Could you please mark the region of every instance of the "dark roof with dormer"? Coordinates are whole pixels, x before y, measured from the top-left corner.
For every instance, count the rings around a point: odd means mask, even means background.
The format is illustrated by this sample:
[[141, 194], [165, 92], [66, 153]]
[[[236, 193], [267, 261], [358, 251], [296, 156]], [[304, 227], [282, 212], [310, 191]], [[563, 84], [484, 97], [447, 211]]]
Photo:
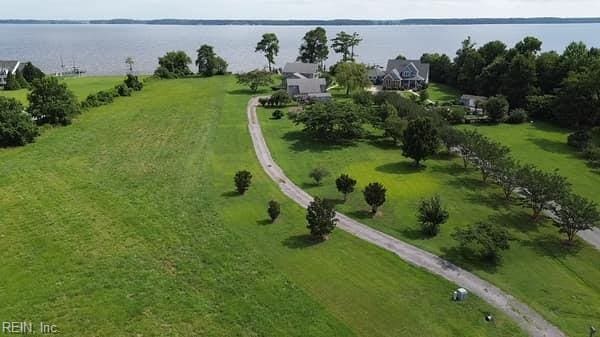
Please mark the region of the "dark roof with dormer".
[[[386, 73], [390, 75], [395, 80], [428, 80], [429, 76], [430, 69], [430, 65], [427, 63], [423, 63], [419, 60], [397, 60], [389, 60], [388, 63]], [[406, 78], [402, 77], [401, 75], [405, 70], [409, 70], [414, 75]]]

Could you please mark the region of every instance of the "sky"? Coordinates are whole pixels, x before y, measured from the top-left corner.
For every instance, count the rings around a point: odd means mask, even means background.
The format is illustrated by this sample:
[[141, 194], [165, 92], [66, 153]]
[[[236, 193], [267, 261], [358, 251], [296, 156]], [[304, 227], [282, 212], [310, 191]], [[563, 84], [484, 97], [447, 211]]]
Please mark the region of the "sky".
[[357, 19], [449, 18], [492, 17], [600, 17], [600, 0], [594, 0], [207, 0], [41, 0], [6, 0], [0, 15], [0, 19], [95, 19], [118, 18], [148, 19], [159, 18], [218, 19], [330, 19], [336, 18]]

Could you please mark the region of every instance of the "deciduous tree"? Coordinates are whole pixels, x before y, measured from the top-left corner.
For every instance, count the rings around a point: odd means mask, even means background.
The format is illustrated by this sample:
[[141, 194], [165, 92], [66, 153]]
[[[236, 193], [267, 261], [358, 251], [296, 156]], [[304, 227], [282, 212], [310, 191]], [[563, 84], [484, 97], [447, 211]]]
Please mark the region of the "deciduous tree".
[[237, 172], [234, 178], [234, 182], [237, 192], [242, 195], [246, 193], [250, 186], [252, 181], [253, 176], [252, 175], [249, 171], [243, 170]]
[[328, 41], [325, 29], [321, 27], [318, 27], [306, 33], [303, 39], [303, 42], [299, 50], [300, 54], [297, 60], [306, 63], [317, 63], [322, 71], [324, 68], [324, 62], [328, 57], [329, 54]]
[[518, 171], [519, 185], [522, 189], [521, 192], [525, 198], [524, 206], [531, 208], [533, 212], [532, 217], [534, 221], [538, 219], [540, 215], [544, 210], [551, 209], [551, 202], [555, 201], [559, 201], [565, 197], [570, 191], [570, 185], [565, 178], [556, 172], [548, 173], [542, 171], [531, 165], [526, 165]]
[[71, 123], [72, 117], [80, 112], [80, 107], [74, 94], [67, 87], [65, 83], [61, 82], [55, 77], [46, 77], [32, 81], [32, 89], [28, 96], [29, 104], [28, 111], [35, 119], [38, 124], [56, 124], [67, 125]]
[[346, 201], [349, 194], [353, 193], [354, 192], [357, 181], [346, 174], [342, 174], [339, 178], [336, 179], [336, 186], [339, 192], [343, 194], [344, 198], [344, 201]]
[[245, 73], [236, 74], [238, 84], [246, 85], [250, 88], [252, 92], [257, 92], [261, 86], [267, 86], [273, 83], [272, 73], [261, 70], [254, 70], [249, 72]]
[[162, 78], [177, 78], [191, 75], [192, 71], [189, 69], [188, 65], [192, 63], [191, 58], [183, 51], [172, 51], [159, 58], [159, 67], [155, 70], [155, 75]]
[[377, 214], [378, 209], [386, 202], [386, 194], [387, 190], [385, 188], [382, 184], [376, 182], [371, 184], [367, 185], [363, 192], [364, 197], [366, 202], [371, 208], [371, 212], [373, 216]]
[[489, 260], [493, 262], [498, 262], [501, 256], [501, 251], [509, 249], [509, 241], [510, 237], [508, 231], [498, 225], [480, 222], [465, 229], [457, 229], [453, 235], [452, 235], [455, 240], [457, 240], [462, 248], [469, 250], [485, 259]]
[[323, 240], [327, 240], [329, 236], [333, 231], [337, 224], [336, 213], [333, 205], [329, 202], [318, 197], [316, 197], [313, 202], [310, 203], [307, 209], [307, 214], [306, 219], [308, 223], [307, 227], [313, 237]]
[[267, 211], [271, 220], [272, 223], [274, 223], [281, 213], [280, 205], [277, 201], [271, 200], [268, 205], [268, 209]]
[[430, 199], [421, 200], [418, 211], [417, 217], [424, 234], [430, 236], [436, 236], [440, 230], [440, 225], [446, 223], [449, 217], [449, 213], [443, 206], [439, 196], [436, 196]]
[[335, 78], [338, 83], [342, 86], [346, 88], [346, 95], [349, 95], [352, 90], [363, 89], [371, 85], [371, 83], [368, 77], [368, 71], [365, 65], [352, 62], [346, 62], [338, 65], [336, 69], [336, 73]]
[[404, 156], [414, 159], [417, 166], [428, 157], [436, 153], [436, 151], [439, 145], [439, 140], [437, 131], [433, 124], [431, 119], [427, 117], [421, 117], [410, 120], [406, 129], [403, 134], [402, 143], [402, 151]]
[[553, 221], [560, 230], [560, 233], [566, 234], [568, 242], [573, 242], [578, 232], [591, 229], [597, 225], [600, 221], [600, 213], [598, 210], [596, 203], [585, 198], [571, 193], [569, 193], [558, 202], [561, 204], [557, 204], [553, 209], [555, 217], [553, 217]]
[[310, 174], [309, 172], [309, 177], [313, 179], [317, 185], [321, 185], [323, 179], [329, 176], [331, 174], [326, 169], [319, 167], [311, 170]]
[[39, 133], [29, 114], [25, 112], [25, 108], [20, 102], [13, 98], [8, 98], [0, 95], [0, 147], [22, 146], [33, 141], [37, 137]]
[[269, 72], [272, 72], [272, 67], [275, 63], [275, 58], [279, 52], [279, 41], [277, 35], [274, 33], [267, 33], [262, 36], [262, 40], [258, 42], [256, 47], [255, 52], [259, 52], [263, 53], [268, 62], [268, 66]]

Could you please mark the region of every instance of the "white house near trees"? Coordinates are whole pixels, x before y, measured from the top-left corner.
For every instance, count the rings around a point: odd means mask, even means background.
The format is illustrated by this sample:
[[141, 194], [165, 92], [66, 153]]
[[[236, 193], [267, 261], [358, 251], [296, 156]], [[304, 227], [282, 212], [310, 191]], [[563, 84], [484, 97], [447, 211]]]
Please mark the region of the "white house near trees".
[[0, 60], [0, 86], [4, 86], [6, 83], [6, 77], [7, 79], [9, 73], [15, 75], [17, 71], [21, 66], [21, 63], [18, 61], [10, 60], [6, 61], [4, 60]]

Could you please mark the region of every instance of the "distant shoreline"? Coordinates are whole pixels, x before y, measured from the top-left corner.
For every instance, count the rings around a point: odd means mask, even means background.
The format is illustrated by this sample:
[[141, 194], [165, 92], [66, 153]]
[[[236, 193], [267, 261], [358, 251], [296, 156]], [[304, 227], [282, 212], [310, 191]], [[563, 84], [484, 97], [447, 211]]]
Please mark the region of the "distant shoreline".
[[145, 20], [123, 19], [89, 20], [43, 20], [11, 19], [0, 19], [0, 24], [72, 24], [76, 25], [119, 24], [158, 25], [204, 25], [208, 26], [223, 25], [272, 26], [380, 26], [403, 25], [497, 25], [520, 24], [571, 24], [600, 23], [600, 17], [586, 18], [566, 18], [543, 17], [539, 18], [460, 18], [438, 19], [412, 19], [390, 20], [357, 20], [347, 19], [325, 20], [254, 20], [250, 19], [246, 20], [239, 20], [175, 19], [159, 19]]

